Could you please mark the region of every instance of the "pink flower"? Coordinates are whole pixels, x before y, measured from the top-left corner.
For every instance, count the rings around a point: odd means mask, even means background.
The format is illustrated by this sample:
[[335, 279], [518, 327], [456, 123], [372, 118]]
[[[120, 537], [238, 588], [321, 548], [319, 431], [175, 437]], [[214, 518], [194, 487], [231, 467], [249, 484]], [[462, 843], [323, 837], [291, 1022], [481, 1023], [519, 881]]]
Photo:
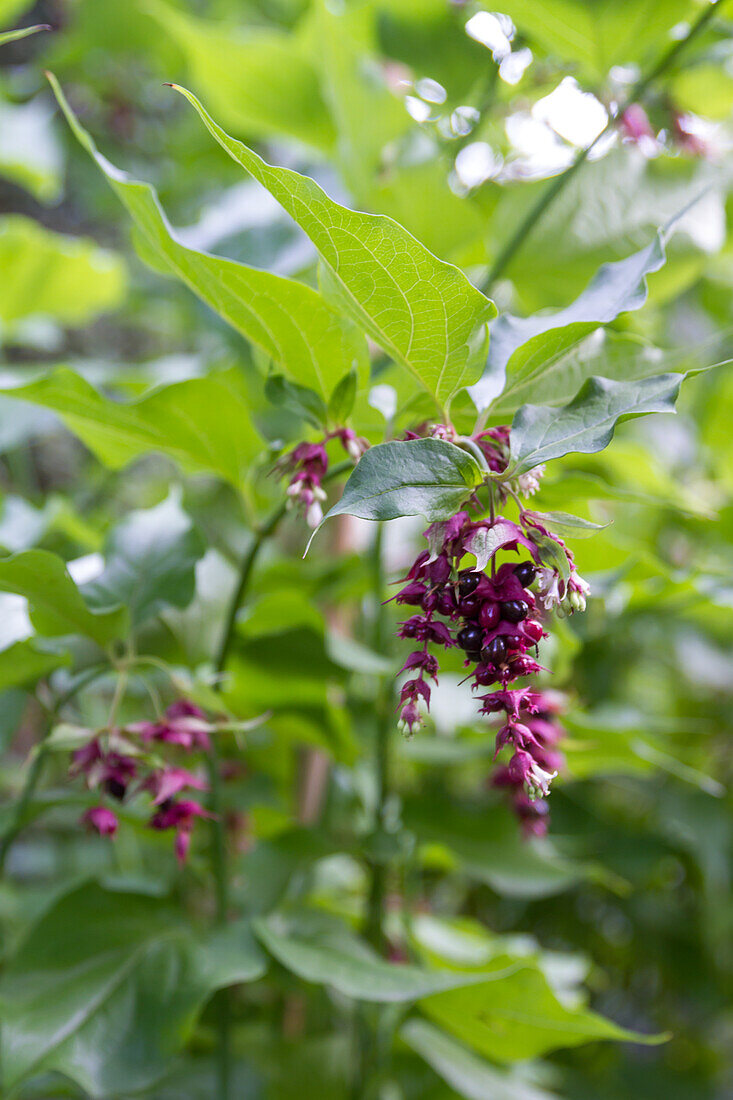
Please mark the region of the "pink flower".
[[118, 827], [118, 820], [114, 812], [103, 806], [97, 806], [86, 810], [82, 817], [82, 823], [92, 830], [97, 832], [101, 836], [108, 836], [112, 837], [116, 834]]
[[159, 805], [166, 802], [186, 788], [203, 791], [207, 789], [207, 783], [183, 768], [170, 767], [151, 773], [142, 786], [154, 795], [154, 804]]

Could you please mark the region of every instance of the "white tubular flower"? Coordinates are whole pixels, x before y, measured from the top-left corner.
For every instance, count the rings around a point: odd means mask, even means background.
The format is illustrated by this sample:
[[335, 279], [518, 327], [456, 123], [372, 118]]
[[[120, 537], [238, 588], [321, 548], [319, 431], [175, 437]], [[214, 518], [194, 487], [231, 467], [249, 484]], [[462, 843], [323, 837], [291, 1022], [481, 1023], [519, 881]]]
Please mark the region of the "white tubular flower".
[[540, 489], [540, 482], [545, 472], [545, 464], [540, 464], [525, 473], [518, 476], [516, 480], [518, 488], [520, 493], [527, 497], [532, 495]]

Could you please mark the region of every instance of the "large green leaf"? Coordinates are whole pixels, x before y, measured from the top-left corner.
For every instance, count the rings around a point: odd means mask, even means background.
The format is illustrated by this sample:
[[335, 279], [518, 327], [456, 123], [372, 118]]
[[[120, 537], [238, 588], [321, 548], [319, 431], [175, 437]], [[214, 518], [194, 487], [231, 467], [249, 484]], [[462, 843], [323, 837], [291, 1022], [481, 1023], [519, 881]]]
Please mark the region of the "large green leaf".
[[684, 377], [678, 374], [666, 374], [630, 382], [616, 382], [594, 377], [587, 380], [570, 403], [559, 409], [544, 406], [526, 405], [519, 409], [513, 421], [511, 436], [511, 470], [515, 475], [571, 452], [595, 452], [603, 449], [612, 439], [616, 425], [620, 420], [656, 412], [672, 412]]
[[209, 98], [217, 114], [239, 134], [265, 138], [279, 135], [296, 139], [322, 152], [330, 152], [335, 142], [335, 129], [320, 87], [318, 71], [299, 35], [268, 27], [232, 26], [197, 18], [158, 0], [152, 0], [146, 7], [184, 53], [193, 81]]
[[95, 884], [83, 885], [61, 899], [43, 916], [8, 965], [0, 989], [3, 1024], [0, 1049], [5, 1090], [13, 1089], [22, 1079], [50, 1069], [68, 1076], [94, 1097], [111, 1097], [145, 1088], [170, 1068], [170, 1063], [184, 1043], [203, 1004], [216, 989], [233, 983], [255, 980], [265, 972], [265, 959], [246, 925], [239, 923], [199, 938], [169, 904], [151, 896], [107, 890]]
[[194, 105], [210, 132], [235, 161], [266, 187], [313, 241], [323, 260], [329, 281], [341, 304], [355, 316], [386, 351], [409, 369], [438, 400], [446, 404], [459, 388], [476, 380], [486, 348], [486, 322], [496, 313], [493, 304], [475, 289], [459, 269], [436, 258], [401, 226], [385, 216], [355, 212], [333, 201], [313, 180], [294, 171], [270, 165], [219, 127], [190, 92], [174, 86]]
[[445, 1032], [424, 1020], [414, 1018], [407, 1021], [400, 1030], [400, 1037], [415, 1051], [419, 1054], [452, 1089], [467, 1100], [552, 1100], [556, 1100], [555, 1095], [526, 1081], [505, 1070], [496, 1068], [480, 1058]]
[[156, 507], [131, 513], [112, 531], [105, 552], [106, 563], [103, 574], [83, 587], [84, 596], [94, 608], [126, 605], [134, 625], [157, 614], [167, 606], [184, 608], [193, 597], [195, 586], [195, 565], [206, 550], [204, 539], [183, 510], [178, 495], [171, 495]]
[[669, 31], [680, 21], [693, 18], [697, 10], [694, 0], [563, 0], [505, 0], [501, 11], [509, 15], [531, 43], [539, 45], [562, 62], [577, 62], [585, 75], [605, 80], [610, 68], [617, 64], [643, 61], [650, 52], [661, 52], [659, 43], [666, 41]]
[[341, 514], [348, 514], [371, 520], [385, 520], [412, 515], [422, 515], [429, 520], [448, 519], [483, 481], [483, 473], [472, 455], [451, 443], [437, 439], [422, 439], [406, 442], [394, 441], [378, 445], [367, 451], [350, 475], [341, 498], [328, 512], [326, 519]]
[[574, 389], [567, 393], [563, 373], [566, 353], [599, 325], [613, 321], [623, 312], [640, 308], [647, 297], [646, 276], [663, 265], [665, 257], [662, 235], [658, 234], [646, 248], [623, 260], [603, 265], [583, 293], [567, 308], [551, 313], [546, 312], [523, 318], [504, 313], [491, 327], [491, 341], [486, 369], [483, 376], [469, 391], [478, 410], [485, 409], [497, 398], [497, 413], [514, 409], [530, 398], [537, 403], [551, 403], [565, 399], [577, 390], [578, 378]]
[[506, 976], [482, 985], [469, 985], [435, 994], [421, 1001], [421, 1009], [450, 1033], [480, 1053], [500, 1063], [518, 1061], [536, 1057], [550, 1050], [576, 1046], [595, 1040], [613, 1040], [655, 1044], [665, 1040], [667, 1036], [645, 1036], [625, 1029], [581, 1006], [568, 1007], [560, 1003], [541, 971], [536, 966], [524, 965]]
[[0, 591], [16, 593], [28, 599], [31, 620], [39, 634], [50, 636], [81, 634], [90, 637], [101, 646], [125, 635], [128, 623], [128, 616], [125, 607], [107, 611], [94, 611], [89, 608], [67, 570], [63, 560], [54, 554], [43, 550], [28, 550], [0, 560]]
[[382, 959], [361, 941], [344, 930], [329, 930], [328, 934], [305, 934], [280, 922], [277, 917], [255, 919], [253, 926], [257, 935], [268, 950], [281, 964], [306, 981], [326, 985], [351, 998], [382, 1003], [415, 1001], [432, 993], [479, 981], [488, 984], [513, 968], [512, 960], [502, 959], [496, 975], [484, 974], [480, 975], [422, 969], [412, 965], [392, 964]]
[[154, 189], [148, 184], [135, 180], [116, 168], [99, 153], [91, 137], [78, 123], [54, 77], [49, 76], [53, 89], [75, 135], [94, 160], [133, 219], [145, 243], [145, 257], [155, 261], [155, 266], [176, 276], [237, 330], [262, 349], [297, 382], [311, 386], [327, 397], [344, 375], [352, 368], [366, 370], [367, 358], [364, 337], [351, 322], [332, 309], [316, 291], [300, 282], [189, 248], [180, 243], [166, 218]]
[[0, 269], [3, 273], [0, 289], [0, 323], [11, 330], [26, 317], [49, 317], [64, 324], [81, 325], [103, 312], [115, 308], [122, 302], [126, 287], [126, 269], [120, 257], [85, 238], [76, 238], [54, 233], [28, 218], [14, 215], [0, 219]]
[[29, 639], [16, 642], [0, 651], [0, 691], [33, 683], [49, 674], [56, 669], [69, 663], [69, 654], [50, 652], [45, 652], [39, 649], [35, 641]]
[[106, 464], [120, 469], [135, 458], [153, 452], [163, 453], [171, 457], [187, 471], [213, 473], [239, 486], [260, 444], [249, 420], [249, 410], [236, 371], [217, 372], [153, 390], [136, 401], [123, 403], [106, 398], [84, 379], [63, 367], [50, 375], [25, 385], [4, 390], [7, 395], [55, 410], [69, 428]]

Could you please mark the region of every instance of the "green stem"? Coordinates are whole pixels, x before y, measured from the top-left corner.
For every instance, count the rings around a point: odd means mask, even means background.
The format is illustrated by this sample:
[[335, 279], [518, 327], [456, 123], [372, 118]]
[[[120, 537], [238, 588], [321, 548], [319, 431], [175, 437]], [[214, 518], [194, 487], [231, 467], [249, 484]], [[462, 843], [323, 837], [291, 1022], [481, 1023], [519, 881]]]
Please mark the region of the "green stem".
[[684, 37], [671, 45], [652, 69], [635, 84], [625, 102], [610, 113], [607, 124], [589, 145], [580, 150], [568, 168], [554, 179], [538, 198], [537, 202], [532, 206], [515, 232], [501, 250], [479, 288], [487, 294], [507, 268], [547, 209], [579, 170], [602, 137], [613, 128], [618, 119], [629, 106], [642, 98], [651, 86], [672, 64], [693, 39], [702, 31], [724, 0], [714, 0], [711, 4], [703, 11]]
[[[210, 787], [211, 829], [211, 858], [214, 881], [217, 925], [227, 924], [230, 906], [229, 874], [219, 749], [213, 737], [207, 756], [207, 767]], [[246, 596], [257, 560], [265, 542], [275, 533], [287, 510], [287, 501], [276, 507], [255, 532], [241, 560], [238, 581], [229, 603], [223, 631], [214, 660], [214, 670], [218, 677], [217, 689], [222, 690], [222, 680], [235, 638], [237, 616]], [[217, 1000], [218, 1027], [217, 1060], [218, 1100], [229, 1100], [231, 1093], [231, 1004], [230, 989], [220, 990]], [[350, 462], [345, 462], [333, 467], [323, 481], [332, 480], [354, 465]]]
[[27, 812], [38, 785], [48, 753], [46, 742], [53, 728], [55, 720], [59, 712], [77, 693], [94, 680], [110, 670], [107, 664], [91, 668], [79, 676], [73, 686], [57, 698], [49, 715], [47, 724], [37, 748], [36, 754], [29, 768], [11, 820], [0, 840], [0, 874], [2, 874], [10, 848], [24, 827]]

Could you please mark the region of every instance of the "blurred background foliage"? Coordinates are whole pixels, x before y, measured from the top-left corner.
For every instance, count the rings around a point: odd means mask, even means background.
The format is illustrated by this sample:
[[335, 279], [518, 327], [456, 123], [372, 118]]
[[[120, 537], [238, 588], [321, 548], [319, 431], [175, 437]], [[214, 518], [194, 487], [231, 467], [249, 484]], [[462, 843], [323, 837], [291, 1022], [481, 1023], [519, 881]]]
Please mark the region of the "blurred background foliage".
[[[499, 13], [481, 3], [438, 0], [182, 0], [0, 0], [0, 29], [47, 22], [52, 30], [0, 47], [0, 351], [5, 388], [66, 365], [116, 401], [138, 399], [138, 435], [122, 444], [104, 418], [82, 430], [39, 405], [0, 397], [0, 545], [7, 553], [39, 547], [62, 555], [79, 583], [98, 575], [112, 530], [134, 509], [181, 508], [201, 533], [195, 589], [140, 625], [138, 651], [172, 664], [181, 687], [207, 703], [208, 678], [238, 560], [257, 521], [279, 499], [266, 444], [303, 437], [303, 421], [267, 400], [258, 354], [184, 288], [140, 263], [125, 212], [56, 112], [42, 72], [55, 71], [81, 120], [113, 163], [154, 185], [183, 243], [316, 284], [315, 253], [277, 204], [222, 154], [166, 80], [189, 85], [230, 132], [317, 179], [342, 202], [395, 217], [435, 252], [481, 281], [542, 188], [606, 125], [608, 113], [706, 6], [693, 0], [502, 0]], [[383, 1099], [602, 1100], [722, 1100], [733, 1091], [731, 709], [732, 688], [733, 377], [724, 365], [688, 382], [676, 416], [625, 424], [606, 453], [563, 458], [551, 467], [537, 503], [609, 524], [575, 549], [579, 571], [594, 584], [588, 612], [561, 626], [546, 661], [570, 696], [568, 774], [554, 792], [551, 840], [522, 845], [502, 801], [489, 789], [490, 739], [461, 708], [458, 662], [441, 685], [432, 726], [408, 743], [394, 743], [393, 850], [370, 852], [372, 699], [376, 678], [399, 666], [393, 646], [375, 642], [366, 525], [349, 520], [321, 538], [320, 552], [302, 562], [303, 528], [289, 520], [259, 560], [251, 604], [240, 621], [225, 691], [226, 707], [239, 719], [270, 711], [266, 725], [228, 745], [226, 793], [236, 907], [262, 916], [277, 907], [331, 946], [360, 922], [367, 886], [365, 860], [390, 860], [388, 938], [394, 956], [464, 971], [503, 954], [537, 956], [559, 998], [574, 1002], [584, 981], [594, 1008], [628, 1028], [673, 1034], [661, 1047], [595, 1043], [534, 1058], [488, 1051], [482, 1059], [442, 1029], [440, 1014], [406, 1021], [400, 1004], [384, 1008], [376, 1031], [392, 1050], [377, 1067]], [[577, 349], [613, 362], [633, 353], [656, 357], [661, 369], [730, 357], [733, 295], [733, 13], [726, 5], [644, 96], [649, 133], [610, 128], [491, 290], [499, 308], [521, 313], [569, 304], [603, 262], [627, 256], [683, 210], [647, 304]], [[123, 955], [168, 922], [166, 892], [197, 919], [206, 915], [204, 844], [181, 876], [164, 842], [142, 840], [141, 820], [126, 819], [114, 850], [76, 827], [85, 796], [71, 789], [61, 756], [49, 763], [0, 887], [0, 918], [6, 957], [39, 914], [38, 944], [61, 936], [53, 900], [90, 875], [143, 895], [108, 914], [109, 897], [84, 896], [89, 935], [111, 921]], [[276, 962], [267, 977], [234, 992], [237, 1097], [347, 1097], [354, 1060], [351, 1001]], [[91, 660], [82, 641], [69, 657], [34, 639], [22, 599], [4, 593], [0, 621], [0, 779], [7, 822], [48, 704], [44, 677], [61, 692]], [[95, 1034], [105, 1036], [104, 1066], [89, 1075], [31, 1072], [17, 1094], [25, 1099], [92, 1096], [211, 1097], [213, 1008], [205, 1010], [182, 1059], [161, 1084], [137, 1079], [130, 1067], [159, 1064], [128, 1029], [131, 1003], [111, 1003]], [[202, 467], [190, 439], [151, 455], [168, 385], [206, 378], [224, 389], [191, 391], [190, 409], [210, 441], [227, 415], [239, 436], [238, 451]], [[184, 964], [191, 999], [169, 1027], [189, 1036], [191, 1018], [223, 979], [221, 945]], [[414, 557], [420, 524], [400, 521], [386, 527], [383, 553], [389, 581]], [[84, 724], [104, 721], [113, 679], [103, 676], [78, 692], [74, 706]], [[150, 710], [148, 691], [168, 690], [153, 674], [131, 681], [123, 712], [136, 721]], [[60, 1043], [61, 1021], [28, 1021], [29, 1042]], [[70, 1013], [78, 970], [61, 980]], [[167, 966], [151, 948], [149, 981]], [[25, 950], [28, 983], [40, 948]], [[381, 420], [360, 394], [360, 416]], [[246, 470], [242, 495], [231, 485]]]

